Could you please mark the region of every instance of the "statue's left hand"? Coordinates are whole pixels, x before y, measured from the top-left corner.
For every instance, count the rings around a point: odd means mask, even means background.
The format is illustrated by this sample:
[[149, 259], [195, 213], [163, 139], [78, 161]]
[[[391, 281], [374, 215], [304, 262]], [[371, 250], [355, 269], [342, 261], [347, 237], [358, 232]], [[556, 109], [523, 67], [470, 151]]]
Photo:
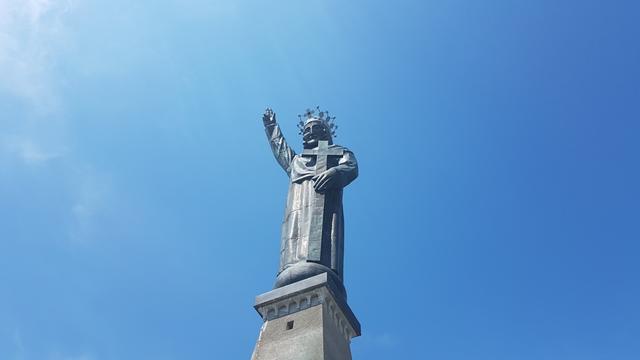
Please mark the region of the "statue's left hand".
[[337, 171], [335, 168], [331, 168], [326, 171], [320, 174], [313, 177], [312, 179], [314, 182], [314, 188], [316, 192], [322, 193], [329, 189], [336, 187], [339, 179]]

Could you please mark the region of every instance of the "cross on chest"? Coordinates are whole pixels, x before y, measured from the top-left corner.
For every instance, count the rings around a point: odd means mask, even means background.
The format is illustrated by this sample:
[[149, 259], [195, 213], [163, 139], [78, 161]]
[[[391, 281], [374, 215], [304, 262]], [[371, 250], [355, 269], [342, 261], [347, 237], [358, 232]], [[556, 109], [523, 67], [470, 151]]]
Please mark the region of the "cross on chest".
[[[323, 242], [331, 242], [330, 239], [323, 239], [329, 235], [324, 232], [325, 202], [325, 194], [316, 192], [312, 200], [311, 215], [309, 220], [307, 260], [319, 262], [322, 260], [322, 254]], [[302, 155], [305, 156], [316, 156], [316, 174], [318, 175], [327, 170], [329, 156], [343, 156], [345, 151], [341, 148], [329, 148], [328, 141], [319, 141], [316, 149], [304, 149]], [[325, 251], [326, 255], [330, 256], [330, 252]]]
[[345, 151], [341, 148], [329, 148], [328, 141], [318, 141], [318, 147], [314, 149], [304, 149], [302, 153], [303, 156], [316, 156], [316, 174], [319, 174], [327, 170], [329, 156], [343, 156]]

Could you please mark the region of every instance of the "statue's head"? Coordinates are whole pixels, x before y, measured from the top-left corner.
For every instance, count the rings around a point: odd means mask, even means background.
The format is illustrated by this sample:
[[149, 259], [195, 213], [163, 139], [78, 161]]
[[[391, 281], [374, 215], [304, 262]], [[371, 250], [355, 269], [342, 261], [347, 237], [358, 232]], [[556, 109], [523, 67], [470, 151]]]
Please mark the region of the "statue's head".
[[304, 148], [311, 149], [318, 147], [318, 142], [322, 140], [327, 141], [332, 145], [332, 139], [331, 132], [323, 121], [317, 120], [311, 120], [306, 122], [303, 131], [303, 144]]
[[338, 125], [333, 124], [334, 117], [330, 117], [326, 111], [320, 111], [319, 107], [316, 107], [317, 111], [313, 110], [307, 109], [304, 115], [299, 115], [300, 120], [298, 126], [300, 133], [303, 137], [303, 145], [305, 149], [312, 149], [317, 147], [320, 140], [328, 141], [330, 145], [333, 144], [333, 138]]

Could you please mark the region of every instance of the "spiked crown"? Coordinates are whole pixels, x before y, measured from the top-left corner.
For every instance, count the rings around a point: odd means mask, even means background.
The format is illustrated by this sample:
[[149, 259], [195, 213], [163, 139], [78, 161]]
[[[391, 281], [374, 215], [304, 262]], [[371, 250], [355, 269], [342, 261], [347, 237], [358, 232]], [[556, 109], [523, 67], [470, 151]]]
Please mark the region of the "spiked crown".
[[329, 111], [321, 111], [318, 105], [315, 110], [307, 109], [304, 114], [298, 115], [299, 121], [297, 125], [299, 130], [299, 134], [303, 135], [305, 126], [310, 122], [315, 121], [319, 121], [323, 123], [332, 137], [336, 137], [336, 131], [339, 127], [334, 123], [335, 117], [329, 116]]

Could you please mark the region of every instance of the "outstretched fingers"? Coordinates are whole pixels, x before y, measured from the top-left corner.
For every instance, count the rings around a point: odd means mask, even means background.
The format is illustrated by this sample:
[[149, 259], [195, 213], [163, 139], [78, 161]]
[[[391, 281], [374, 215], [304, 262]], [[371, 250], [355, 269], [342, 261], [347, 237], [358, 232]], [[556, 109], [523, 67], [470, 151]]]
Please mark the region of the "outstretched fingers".
[[276, 120], [276, 116], [274, 112], [271, 108], [267, 108], [266, 107], [265, 112], [263, 115], [263, 120], [266, 126], [266, 124], [274, 123]]
[[335, 182], [335, 178], [331, 176], [325, 175], [320, 179], [316, 185], [316, 189], [319, 191], [323, 191], [330, 187]]
[[314, 181], [314, 183], [313, 185], [315, 190], [319, 192], [322, 190], [322, 186], [325, 178], [322, 173], [321, 175], [317, 175], [312, 178], [312, 181]]

